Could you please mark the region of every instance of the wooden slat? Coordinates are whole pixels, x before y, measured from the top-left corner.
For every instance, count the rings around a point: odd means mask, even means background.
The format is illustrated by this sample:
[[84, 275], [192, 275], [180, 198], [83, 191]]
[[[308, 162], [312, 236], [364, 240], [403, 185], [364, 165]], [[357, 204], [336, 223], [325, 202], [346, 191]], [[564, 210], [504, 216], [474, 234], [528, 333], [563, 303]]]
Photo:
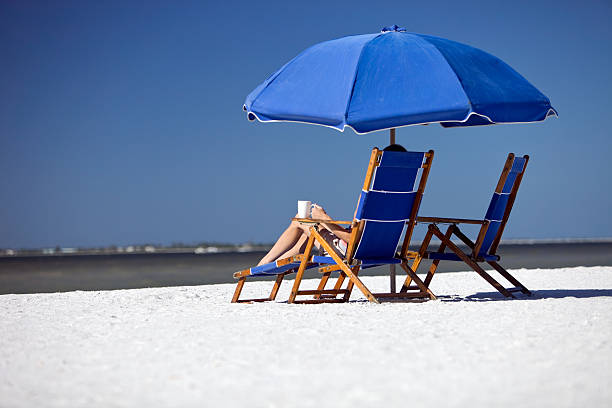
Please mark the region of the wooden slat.
[[379, 165], [381, 154], [382, 156], [382, 151], [377, 148], [373, 148], [372, 150], [370, 159], [363, 186], [363, 190], [369, 191], [374, 172], [375, 167]]
[[520, 282], [500, 265], [496, 262], [490, 261], [486, 262], [493, 267], [496, 270], [506, 279], [516, 287], [520, 288], [523, 293], [527, 295], [531, 296], [531, 292]]
[[297, 291], [297, 295], [333, 295], [344, 294], [348, 293], [348, 289], [326, 289], [320, 290], [317, 289], [313, 290], [301, 290]]
[[[357, 221], [355, 218], [352, 223], [352, 228], [350, 238], [347, 247], [345, 258], [350, 265], [353, 261], [353, 257], [356, 250], [357, 244], [360, 239], [364, 226], [364, 221]], [[379, 166], [378, 165], [381, 152], [378, 148], [373, 148], [371, 154], [363, 186], [363, 190], [368, 191], [370, 187], [375, 167]], [[360, 195], [359, 197], [356, 208], [358, 208], [361, 197]]]
[[391, 293], [395, 293], [396, 291], [396, 269], [395, 264], [391, 264], [390, 266], [389, 264], [390, 282], [390, 291]]
[[421, 292], [416, 292], [418, 293], [413, 292], [407, 293], [409, 292], [398, 292], [396, 293], [374, 293], [373, 295], [377, 297], [378, 298], [425, 298], [429, 299], [429, 295], [427, 293]]
[[278, 275], [274, 284], [272, 290], [270, 294], [269, 299], [271, 301], [275, 300], [277, 294], [282, 282], [284, 277], [287, 274], [283, 273]]
[[[417, 251], [407, 251], [404, 257], [406, 259], [414, 259], [419, 256], [419, 252]], [[400, 257], [401, 259], [401, 255], [400, 253]]]
[[517, 176], [509, 197], [505, 212], [502, 221], [495, 237], [489, 250], [489, 254], [495, 254], [498, 248], [503, 233], [511, 211], [515, 201], [517, 193], [522, 181], [523, 176], [527, 166], [529, 159], [529, 155], [524, 155], [525, 163], [522, 171]]
[[429, 217], [419, 216], [415, 219], [420, 223], [432, 223], [455, 224], [461, 223], [466, 224], [482, 224], [486, 221], [482, 220], [468, 219], [457, 218], [435, 217]]
[[362, 235], [365, 223], [362, 219], [361, 221], [355, 222], [352, 226], [351, 234], [346, 253], [346, 259], [349, 264], [353, 263], [353, 257], [356, 251], [357, 243], [360, 239]]
[[466, 235], [461, 232], [459, 228], [455, 226], [453, 232], [460, 240], [466, 244], [469, 248], [474, 249], [475, 245], [475, 243], [470, 240]]
[[[333, 288], [337, 290], [341, 288], [343, 283], [346, 278], [346, 274], [345, 274], [341, 271], [339, 276], [338, 277], [334, 286], [335, 287]], [[352, 286], [350, 286], [350, 280], [348, 286], [347, 284], [347, 289], [348, 293], [347, 293], [343, 296], [344, 300], [348, 301], [350, 297]]]
[[312, 233], [316, 231], [314, 227], [310, 228], [311, 233], [306, 245], [303, 258], [298, 269], [298, 270], [291, 293], [289, 298], [288, 303], [292, 303], [294, 302], [305, 270], [308, 262], [312, 259], [312, 251], [314, 244], [314, 236]]
[[496, 187], [495, 192], [500, 193], [502, 192], [504, 186], [513, 164], [515, 155], [513, 153], [509, 153], [501, 173], [500, 178]]
[[320, 219], [306, 218], [291, 218], [292, 221], [296, 221], [307, 224], [316, 224], [320, 223], [333, 224], [352, 224], [353, 221], [345, 221]]
[[234, 273], [233, 276], [236, 280], [237, 279], [251, 275], [250, 270], [251, 269], [247, 269], [245, 270], [239, 271]]
[[421, 175], [419, 185], [415, 199], [409, 221], [408, 220], [401, 251], [402, 257], [403, 259], [407, 251], [408, 251], [414, 228], [416, 224], [416, 220], [426, 185], [434, 156], [434, 150], [429, 150], [425, 155], [425, 161], [422, 165], [423, 171]]
[[[438, 267], [441, 259], [435, 259], [430, 267], [426, 277], [424, 283], [428, 288]], [[450, 239], [452, 235], [458, 228], [453, 224], [448, 227], [448, 228], [445, 234], [446, 239]], [[442, 241], [438, 249], [438, 253], [444, 253], [446, 246], [445, 242]], [[436, 228], [437, 230], [437, 225], [430, 225], [429, 228]]]
[[321, 267], [319, 269], [320, 274], [321, 273], [333, 272], [342, 269], [337, 265], [331, 265], [327, 266]]
[[[326, 272], [328, 273], [324, 273], [320, 280], [319, 284], [317, 288], [317, 293], [313, 294], [315, 295], [314, 297], [315, 299], [320, 298], [321, 291], [324, 290], [324, 289], [331, 274], [331, 272]], [[300, 294], [298, 291], [298, 295]]]
[[[351, 298], [350, 297], [351, 293], [354, 286], [354, 283], [350, 278], [347, 284], [347, 289], [349, 293], [344, 295], [344, 300], [347, 301]], [[339, 289], [341, 286], [343, 280], [347, 278], [346, 274], [345, 273], [341, 271], [341, 276], [339, 277], [337, 282], [335, 288]], [[358, 274], [360, 269], [360, 265], [356, 265], [351, 267], [351, 271], [353, 272], [354, 276], [358, 276]]]
[[296, 300], [291, 303], [300, 304], [310, 304], [331, 303], [342, 303], [347, 302], [342, 298], [320, 298], [322, 299], [318, 299]]
[[240, 302], [239, 301], [239, 297], [241, 293], [243, 287], [246, 280], [246, 277], [242, 277], [237, 283], [237, 285], [231, 302], [234, 303]]
[[[423, 258], [430, 243], [433, 233], [428, 230], [424, 239], [422, 242], [416, 257], [414, 258], [412, 266], [411, 265], [412, 270], [416, 272], [418, 269]], [[412, 281], [412, 277], [408, 274], [399, 292], [405, 292], [410, 285]], [[405, 260], [409, 258], [403, 259]]]
[[256, 299], [244, 299], [238, 300], [235, 302], [233, 303], [245, 303], [262, 302], [266, 302], [270, 300], [269, 298], [260, 298]]
[[474, 246], [472, 248], [472, 255], [473, 257], [477, 257], [483, 244], [487, 231], [489, 227], [490, 223], [487, 219], [483, 224], [476, 239]]
[[302, 258], [300, 255], [296, 255], [296, 256], [289, 257], [277, 260], [276, 262], [277, 266], [282, 266], [295, 262], [299, 262], [303, 259]]
[[426, 297], [408, 298], [395, 298], [391, 297], [393, 298], [380, 298], [380, 303], [423, 303], [432, 300]]

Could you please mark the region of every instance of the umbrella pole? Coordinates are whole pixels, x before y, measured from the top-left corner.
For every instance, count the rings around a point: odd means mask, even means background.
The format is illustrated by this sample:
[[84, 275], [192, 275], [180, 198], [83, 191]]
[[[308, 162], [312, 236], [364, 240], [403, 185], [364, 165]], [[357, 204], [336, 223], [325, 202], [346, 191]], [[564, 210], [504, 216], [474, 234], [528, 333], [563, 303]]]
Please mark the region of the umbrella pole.
[[[391, 264], [390, 267], [390, 292], [395, 294], [396, 290], [396, 268], [395, 264]], [[390, 132], [390, 144], [395, 144], [396, 142], [396, 129], [391, 127]]]

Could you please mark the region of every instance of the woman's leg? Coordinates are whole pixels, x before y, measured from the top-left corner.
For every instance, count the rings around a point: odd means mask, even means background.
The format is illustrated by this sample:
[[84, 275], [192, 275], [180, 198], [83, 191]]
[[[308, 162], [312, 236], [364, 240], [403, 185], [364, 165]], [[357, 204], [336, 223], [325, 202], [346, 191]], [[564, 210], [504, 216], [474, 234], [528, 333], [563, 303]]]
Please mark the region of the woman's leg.
[[308, 233], [304, 232], [299, 238], [295, 245], [286, 252], [281, 255], [278, 259], [286, 258], [292, 256], [302, 253], [303, 253], [306, 247], [307, 241], [309, 237]]
[[258, 266], [267, 263], [272, 262], [280, 258], [281, 255], [286, 253], [291, 250], [297, 245], [304, 233], [304, 227], [296, 221], [292, 221], [285, 231], [281, 235], [268, 253], [259, 261]]

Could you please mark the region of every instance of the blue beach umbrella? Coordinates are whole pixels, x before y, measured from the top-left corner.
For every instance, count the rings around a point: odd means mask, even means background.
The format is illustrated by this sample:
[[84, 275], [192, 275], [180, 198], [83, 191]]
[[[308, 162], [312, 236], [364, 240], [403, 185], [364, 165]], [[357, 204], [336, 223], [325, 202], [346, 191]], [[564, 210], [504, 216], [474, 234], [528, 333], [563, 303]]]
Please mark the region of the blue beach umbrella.
[[249, 119], [263, 122], [282, 121], [302, 122], [327, 126], [343, 131], [348, 126], [358, 134], [410, 125], [438, 123], [445, 127], [534, 122], [545, 120], [548, 116], [557, 115], [548, 98], [508, 65], [496, 57], [476, 48], [446, 39], [407, 32], [396, 25], [384, 28], [380, 33], [350, 36], [317, 44], [307, 49], [283, 66], [249, 94], [243, 107]]
[[[395, 25], [383, 28], [380, 33], [350, 36], [317, 44], [305, 50], [274, 73], [248, 95], [243, 107], [250, 121], [272, 122], [280, 121], [309, 123], [331, 127], [341, 131], [348, 127], [361, 134], [390, 128], [390, 143], [395, 143], [395, 128], [410, 125], [438, 123], [445, 127], [537, 122], [557, 114], [549, 99], [506, 63], [494, 56], [476, 48], [443, 38], [413, 33]], [[395, 268], [391, 266], [391, 292], [395, 292]]]

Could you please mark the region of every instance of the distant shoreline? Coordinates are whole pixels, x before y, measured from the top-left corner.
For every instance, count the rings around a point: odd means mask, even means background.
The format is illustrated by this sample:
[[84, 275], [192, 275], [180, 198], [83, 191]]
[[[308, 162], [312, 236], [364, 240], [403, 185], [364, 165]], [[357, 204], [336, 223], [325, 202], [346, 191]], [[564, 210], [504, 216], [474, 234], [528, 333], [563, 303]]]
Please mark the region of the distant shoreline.
[[[243, 244], [234, 246], [202, 246], [171, 248], [167, 247], [158, 247], [147, 245], [119, 247], [121, 249], [106, 248], [98, 249], [60, 248], [54, 249], [22, 249], [18, 250], [0, 249], [0, 259], [13, 258], [45, 258], [68, 257], [99, 256], [127, 256], [164, 254], [169, 255], [173, 254], [182, 255], [188, 254], [203, 255], [242, 253], [254, 253], [267, 252], [273, 244], [259, 244], [255, 245]], [[500, 245], [505, 246], [586, 244], [612, 244], [612, 237], [609, 238], [565, 238], [543, 239], [513, 239], [503, 240]], [[410, 248], [415, 250], [419, 248], [419, 243], [414, 243]], [[466, 246], [462, 241], [454, 242], [460, 246]]]
[[[0, 257], [0, 294], [19, 293], [43, 293], [82, 290], [103, 290], [130, 289], [147, 287], [186, 286], [235, 282], [233, 273], [257, 264], [266, 251], [221, 252], [197, 254], [192, 251], [175, 250], [167, 252], [146, 253], [142, 252], [118, 253], [39, 255]], [[612, 241], [566, 243], [557, 241], [540, 243], [509, 243], [500, 244], [498, 253], [501, 257], [501, 263], [507, 269], [543, 269], [579, 266], [612, 266]], [[470, 270], [463, 262], [442, 262], [438, 268], [438, 273]], [[388, 275], [388, 268], [379, 267], [365, 270], [359, 275]], [[418, 273], [426, 273], [431, 262], [425, 259], [419, 269]], [[438, 246], [434, 243], [430, 250], [435, 250]]]

